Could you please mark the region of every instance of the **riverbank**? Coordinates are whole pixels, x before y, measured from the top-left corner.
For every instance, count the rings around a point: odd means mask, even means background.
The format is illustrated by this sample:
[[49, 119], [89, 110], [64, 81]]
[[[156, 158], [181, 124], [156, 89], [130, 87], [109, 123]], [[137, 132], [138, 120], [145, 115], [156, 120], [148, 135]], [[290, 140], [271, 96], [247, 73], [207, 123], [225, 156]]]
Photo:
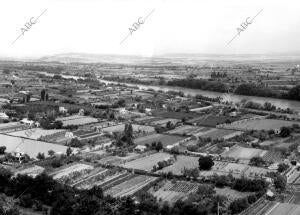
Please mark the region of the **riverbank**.
[[136, 84], [110, 81], [102, 79], [99, 79], [100, 82], [108, 84], [122, 84], [131, 87], [135, 87], [142, 90], [151, 90], [167, 92], [168, 91], [174, 91], [181, 92], [186, 96], [190, 95], [191, 96], [201, 95], [206, 97], [215, 98], [220, 97], [224, 102], [228, 101], [229, 102], [238, 103], [242, 101], [251, 101], [262, 104], [262, 105], [266, 102], [268, 102], [282, 109], [286, 109], [288, 108], [298, 112], [300, 112], [300, 101], [284, 99], [272, 98], [265, 97], [251, 96], [239, 95], [231, 93], [223, 93], [211, 91], [202, 90], [198, 89], [191, 89], [183, 87], [179, 87], [162, 85], [152, 85]]

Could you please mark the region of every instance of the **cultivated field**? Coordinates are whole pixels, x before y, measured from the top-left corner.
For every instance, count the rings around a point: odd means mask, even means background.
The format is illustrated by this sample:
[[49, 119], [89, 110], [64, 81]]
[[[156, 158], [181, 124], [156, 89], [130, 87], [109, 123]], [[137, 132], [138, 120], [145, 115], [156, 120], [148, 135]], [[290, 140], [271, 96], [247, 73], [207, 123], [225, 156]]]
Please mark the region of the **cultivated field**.
[[48, 130], [40, 128], [35, 128], [28, 130], [24, 130], [8, 133], [10, 135], [18, 137], [23, 137], [31, 139], [35, 139], [36, 140], [42, 136], [55, 134], [56, 133], [61, 132], [66, 130], [60, 129], [54, 129]]
[[257, 157], [257, 156], [261, 157], [265, 155], [268, 152], [265, 150], [250, 148], [246, 148], [235, 145], [229, 149], [230, 150], [225, 152], [220, 156], [225, 157], [230, 157], [236, 159], [240, 159], [249, 160], [253, 157]]
[[244, 175], [248, 177], [253, 178], [263, 176], [267, 174], [269, 172], [273, 172], [276, 170], [271, 170], [264, 168], [249, 166], [245, 164], [235, 163], [231, 163], [218, 161], [214, 161], [214, 165], [210, 171], [200, 171], [200, 176], [206, 177], [211, 176], [215, 174], [220, 175], [226, 175], [231, 174], [235, 177], [239, 178]]
[[[153, 128], [155, 127], [142, 125], [132, 124], [133, 131], [136, 132], [141, 132], [148, 133], [155, 132], [155, 129]], [[125, 128], [125, 124], [119, 124], [119, 125], [103, 128], [102, 131], [107, 132], [123, 132]]]
[[277, 203], [277, 206], [274, 207], [266, 214], [271, 215], [299, 215], [300, 213], [300, 205], [295, 204], [283, 203]]
[[231, 130], [223, 129], [216, 129], [214, 128], [210, 130], [201, 135], [202, 134], [198, 135], [203, 138], [208, 138], [208, 137], [212, 139], [229, 139], [235, 136], [241, 135], [244, 132]]
[[155, 134], [150, 135], [138, 138], [134, 140], [135, 144], [140, 145], [144, 145], [149, 144], [150, 146], [152, 142], [156, 142], [160, 141], [163, 145], [164, 147], [168, 145], [172, 145], [181, 141], [185, 139], [185, 137], [176, 136], [160, 134], [155, 133]]
[[247, 192], [241, 192], [231, 189], [227, 187], [223, 188], [217, 188], [216, 186], [215, 191], [216, 189], [216, 194], [219, 195], [225, 196], [228, 200], [228, 202], [231, 202], [235, 200], [240, 198], [244, 198], [252, 194], [253, 193]]
[[57, 120], [59, 120], [63, 122], [63, 126], [74, 125], [82, 125], [86, 124], [95, 123], [99, 121], [95, 118], [87, 116], [73, 115], [73, 116], [57, 118]]
[[154, 165], [155, 165], [160, 161], [166, 160], [170, 158], [172, 156], [166, 153], [156, 153], [148, 156], [137, 159], [126, 163], [122, 165], [123, 167], [128, 168], [139, 169], [147, 171], [151, 171]]
[[170, 122], [174, 125], [178, 122], [181, 122], [181, 120], [172, 118], [163, 118], [165, 119], [156, 120], [158, 121], [153, 121], [150, 123], [151, 125], [160, 126], [166, 126], [167, 123]]
[[143, 175], [138, 175], [117, 185], [112, 187], [104, 192], [106, 193], [104, 194], [110, 195], [114, 197], [119, 197], [130, 196], [132, 195], [150, 183], [158, 179], [155, 177]]
[[167, 111], [154, 110], [153, 113], [152, 111], [153, 116], [157, 116], [167, 118], [179, 119], [181, 120], [183, 118], [189, 119], [194, 118], [199, 116], [199, 114], [191, 112], [187, 113], [183, 112]]
[[80, 180], [79, 180], [72, 184], [72, 186], [74, 186], [79, 189], [89, 189], [93, 187], [94, 186], [100, 186], [103, 190], [108, 188], [111, 184], [117, 183], [121, 180], [125, 180], [132, 176], [133, 175], [124, 170], [122, 171], [115, 169], [101, 169], [101, 168], [91, 172], [88, 175]]
[[168, 166], [157, 172], [164, 172], [166, 173], [171, 171], [173, 174], [177, 175], [181, 175], [184, 168], [189, 168], [187, 169], [194, 168], [198, 167], [198, 157], [194, 157], [188, 156], [181, 155], [177, 156], [177, 161], [176, 159], [175, 163], [170, 166]]
[[28, 167], [26, 168], [21, 170], [17, 170], [15, 173], [15, 175], [21, 174], [22, 175], [27, 175], [33, 177], [35, 177], [40, 174], [44, 171], [44, 168], [40, 166], [34, 165], [30, 167]]
[[59, 180], [66, 177], [72, 177], [74, 174], [79, 173], [85, 174], [92, 170], [94, 167], [90, 165], [78, 163], [59, 170], [52, 173], [53, 179], [58, 180]]
[[178, 200], [182, 199], [187, 198], [189, 194], [195, 193], [198, 189], [198, 184], [194, 183], [187, 182], [183, 181], [177, 181], [174, 183], [170, 182], [172, 181], [167, 181], [164, 185], [157, 190], [154, 191], [152, 188], [150, 191], [150, 193], [154, 195], [158, 200], [166, 201], [171, 204], [176, 202]]
[[227, 119], [233, 120], [232, 119], [231, 117], [223, 116], [209, 115], [205, 115], [203, 116], [194, 118], [188, 121], [190, 123], [191, 123], [203, 126], [208, 126], [215, 127], [216, 125], [225, 123]]
[[181, 126], [167, 132], [166, 133], [170, 134], [187, 135], [191, 135], [196, 134], [200, 132], [204, 132], [209, 130], [212, 128], [204, 127], [194, 126], [188, 125], [184, 125], [182, 126]]
[[300, 125], [299, 123], [292, 121], [281, 120], [271, 119], [254, 119], [256, 120], [251, 120], [244, 122], [239, 123], [241, 124], [227, 125], [225, 126], [226, 128], [246, 130], [262, 130], [279, 129], [284, 126], [291, 126], [294, 124], [298, 124]]
[[[56, 144], [49, 143], [41, 141], [34, 140], [28, 139], [24, 139], [19, 137], [15, 137], [2, 134], [0, 134], [0, 138], [1, 142], [0, 145], [6, 147], [6, 152], [23, 152], [29, 155], [30, 157], [35, 158], [39, 152], [43, 153], [47, 158], [48, 154], [48, 150], [52, 150], [56, 153], [60, 154], [65, 153], [68, 147]], [[72, 148], [73, 152], [74, 152], [78, 150], [76, 148]]]

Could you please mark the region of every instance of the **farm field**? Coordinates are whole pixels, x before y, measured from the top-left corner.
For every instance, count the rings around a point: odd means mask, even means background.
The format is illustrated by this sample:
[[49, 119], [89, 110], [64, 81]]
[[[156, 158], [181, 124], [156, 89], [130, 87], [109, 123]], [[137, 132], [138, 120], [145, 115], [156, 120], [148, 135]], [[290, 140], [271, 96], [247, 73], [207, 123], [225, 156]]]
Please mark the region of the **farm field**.
[[176, 202], [178, 200], [187, 198], [189, 194], [196, 193], [198, 189], [198, 185], [199, 184], [182, 181], [175, 181], [177, 182], [173, 183], [170, 181], [166, 181], [158, 190], [150, 189], [149, 192], [155, 196], [158, 200], [166, 201], [171, 204]]
[[72, 185], [79, 189], [89, 189], [93, 187], [94, 186], [100, 186], [104, 190], [108, 188], [109, 188], [109, 186], [114, 184], [117, 183], [122, 180], [126, 180], [132, 176], [134, 174], [131, 174], [124, 170], [122, 171], [115, 169], [105, 169], [101, 170], [102, 169], [99, 170], [91, 173], [81, 180], [80, 180], [75, 183]]
[[275, 172], [275, 170], [272, 170], [264, 168], [257, 167], [253, 166], [249, 166], [249, 168], [247, 168], [244, 172], [244, 174], [250, 177], [263, 176], [270, 172]]
[[230, 151], [227, 151], [221, 154], [222, 157], [230, 157], [236, 159], [250, 160], [253, 157], [260, 156], [258, 157], [262, 157], [268, 152], [265, 150], [250, 148], [241, 147], [237, 145], [235, 145], [228, 150]]
[[198, 167], [198, 162], [199, 158], [198, 157], [194, 157], [190, 156], [179, 155], [178, 157], [177, 155], [177, 161], [175, 161], [175, 163], [170, 166], [168, 166], [157, 172], [164, 172], [166, 173], [171, 171], [173, 174], [178, 175], [182, 175], [182, 172], [184, 168], [194, 168]]
[[[105, 164], [109, 164], [116, 165], [125, 164], [127, 162], [141, 158], [155, 153], [154, 151], [148, 151], [150, 152], [142, 153], [143, 154], [133, 152], [129, 153], [125, 156], [124, 157], [116, 156], [108, 156], [103, 158], [97, 161], [100, 163]], [[93, 151], [92, 153], [94, 153]], [[104, 151], [103, 153], [105, 153]]]
[[139, 169], [147, 171], [151, 171], [154, 165], [155, 165], [160, 161], [166, 160], [172, 156], [166, 153], [156, 153], [148, 156], [137, 159], [126, 163], [122, 165], [123, 167], [128, 168]]
[[176, 136], [160, 134], [155, 133], [150, 135], [138, 138], [134, 140], [134, 143], [138, 145], [144, 145], [149, 144], [150, 146], [152, 142], [156, 142], [161, 141], [164, 147], [168, 145], [172, 145], [187, 138], [184, 137]]
[[191, 135], [196, 134], [200, 132], [204, 132], [209, 130], [212, 128], [204, 127], [194, 126], [188, 125], [184, 125], [182, 126], [181, 126], [167, 132], [165, 133], [172, 134], [185, 135]]
[[277, 146], [283, 143], [289, 139], [291, 138], [289, 137], [285, 137], [287, 138], [275, 138], [274, 140], [274, 138], [270, 140], [266, 140], [266, 141], [260, 143], [260, 146]]
[[28, 167], [26, 168], [21, 170], [17, 170], [15, 173], [15, 175], [21, 174], [22, 175], [27, 175], [33, 177], [35, 177], [40, 174], [44, 171], [44, 168], [40, 166], [36, 165], [32, 165], [34, 166]]
[[214, 161], [214, 165], [210, 171], [200, 171], [200, 176], [206, 177], [211, 176], [215, 174], [220, 175], [228, 175], [229, 173], [233, 175], [234, 177], [239, 178], [244, 175], [251, 178], [255, 178], [257, 176], [265, 175], [269, 172], [273, 172], [275, 170], [269, 170], [269, 169], [251, 166], [245, 165], [247, 164], [231, 163], [219, 161]]
[[167, 123], [170, 122], [174, 125], [179, 122], [181, 122], [181, 120], [172, 118], [164, 118], [159, 120], [153, 121], [149, 124], [156, 126], [166, 126]]
[[[154, 127], [150, 126], [140, 125], [136, 124], [132, 124], [133, 131], [136, 132], [141, 132], [148, 133], [155, 132], [155, 131]], [[118, 125], [117, 125], [109, 127], [103, 128], [102, 131], [107, 132], [123, 132], [125, 128], [125, 124], [120, 124]]]
[[298, 144], [299, 146], [300, 138], [299, 136], [295, 137], [294, 135], [294, 137], [290, 137], [280, 143], [279, 143], [274, 147], [279, 148], [284, 148], [288, 149], [291, 145], [296, 144]]
[[300, 126], [300, 123], [295, 122], [291, 121], [282, 120], [270, 119], [257, 119], [253, 120], [250, 120], [246, 122], [241, 122], [240, 124], [232, 125], [226, 125], [226, 128], [230, 129], [230, 128], [234, 129], [249, 130], [262, 130], [279, 129], [284, 126], [291, 126], [294, 124], [299, 124]]
[[40, 138], [42, 136], [54, 134], [59, 132], [66, 131], [63, 129], [54, 129], [48, 130], [40, 128], [35, 128], [28, 130], [24, 130], [13, 132], [7, 133], [10, 135], [18, 137], [23, 137], [31, 139], [35, 139], [36, 140]]
[[74, 125], [82, 125], [86, 124], [95, 123], [99, 121], [95, 118], [87, 116], [73, 115], [75, 116], [64, 117], [58, 118], [56, 119], [62, 121], [63, 125], [63, 126]]
[[252, 194], [251, 192], [240, 192], [232, 189], [228, 187], [221, 188], [217, 188], [217, 187], [215, 188], [216, 194], [221, 195], [227, 197], [229, 203], [230, 202], [231, 202], [237, 199], [246, 197]]
[[[227, 119], [233, 120], [233, 118], [231, 117], [223, 116], [209, 115], [205, 115], [200, 117], [194, 118], [188, 121], [190, 123], [196, 124], [202, 126], [204, 126], [215, 127], [216, 125], [225, 123]], [[238, 119], [239, 118], [235, 119], [238, 120]]]
[[143, 117], [134, 119], [135, 122], [141, 124], [148, 124], [152, 122], [153, 121], [161, 120], [164, 119], [160, 117], [147, 116]]
[[300, 182], [299, 178], [300, 176], [300, 171], [298, 171], [296, 167], [294, 167], [286, 174], [287, 178], [287, 182], [290, 184], [299, 184]]
[[[1, 145], [6, 147], [6, 151], [9, 152], [17, 152], [15, 151], [23, 152], [27, 154], [32, 158], [36, 158], [36, 157], [39, 152], [43, 153], [47, 158], [48, 154], [48, 150], [52, 150], [56, 153], [60, 154], [65, 153], [68, 147], [56, 144], [49, 143], [41, 141], [33, 140], [29, 139], [25, 139], [18, 137], [11, 136], [4, 134], [0, 134]], [[77, 148], [72, 148], [73, 152], [77, 152]]]
[[283, 203], [277, 203], [277, 206], [272, 208], [271, 209], [267, 214], [270, 215], [299, 215], [300, 213], [300, 205], [295, 204]]
[[244, 132], [239, 131], [223, 129], [212, 129], [206, 132], [202, 135], [200, 134], [199, 136], [203, 138], [219, 139], [223, 139], [222, 138], [226, 140], [231, 138], [235, 136], [241, 135]]
[[278, 163], [283, 161], [283, 160], [282, 156], [280, 152], [272, 151], [267, 151], [267, 153], [265, 153], [262, 157], [266, 162], [270, 162], [272, 163], [276, 162]]
[[104, 192], [106, 193], [104, 194], [110, 195], [114, 197], [119, 197], [130, 196], [132, 195], [150, 183], [158, 179], [155, 177], [142, 175], [138, 175], [117, 185], [112, 187]]
[[77, 186], [83, 184], [87, 182], [91, 182], [91, 179], [95, 178], [100, 175], [103, 175], [109, 171], [108, 169], [100, 168], [96, 168], [91, 171], [90, 171], [85, 174], [81, 176], [83, 177], [79, 177], [75, 180], [71, 182], [73, 183], [69, 183], [71, 187], [72, 186]]
[[199, 115], [199, 114], [191, 112], [187, 113], [184, 112], [166, 111], [155, 110], [152, 112], [153, 116], [157, 116], [167, 118], [179, 119], [181, 120], [182, 118], [191, 119], [191, 118], [198, 117]]
[[119, 157], [115, 156], [108, 156], [106, 157], [105, 157], [99, 160], [98, 162], [102, 164], [107, 164], [114, 165], [122, 163], [123, 160]]
[[51, 174], [55, 180], [60, 180], [67, 177], [73, 177], [71, 176], [77, 173], [80, 174], [80, 173], [85, 174], [94, 169], [94, 167], [90, 165], [78, 163], [70, 166], [65, 167], [56, 171], [52, 173]]

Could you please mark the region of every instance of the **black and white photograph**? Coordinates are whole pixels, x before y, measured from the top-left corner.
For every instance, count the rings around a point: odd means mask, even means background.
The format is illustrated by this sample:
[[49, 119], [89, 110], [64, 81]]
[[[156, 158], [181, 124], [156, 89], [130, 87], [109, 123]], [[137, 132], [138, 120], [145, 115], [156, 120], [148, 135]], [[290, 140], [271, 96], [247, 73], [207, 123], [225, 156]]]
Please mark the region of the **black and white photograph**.
[[0, 0], [0, 215], [300, 215], [300, 1], [294, 0], [75, 0]]

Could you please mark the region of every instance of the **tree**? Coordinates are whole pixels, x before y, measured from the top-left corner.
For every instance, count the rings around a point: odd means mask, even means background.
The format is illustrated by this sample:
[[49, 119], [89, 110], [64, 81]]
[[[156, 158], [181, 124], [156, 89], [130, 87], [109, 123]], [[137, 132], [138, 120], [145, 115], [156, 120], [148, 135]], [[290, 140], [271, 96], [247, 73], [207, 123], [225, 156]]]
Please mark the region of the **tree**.
[[68, 145], [71, 147], [78, 147], [79, 148], [83, 146], [84, 144], [80, 142], [77, 138], [73, 138]]
[[249, 205], [247, 198], [242, 198], [240, 199], [235, 200], [230, 204], [229, 209], [230, 209], [232, 214], [237, 214], [239, 213], [248, 207]]
[[183, 174], [185, 177], [197, 179], [199, 176], [199, 170], [198, 168], [194, 168], [190, 169], [184, 168], [182, 174], [183, 172]]
[[28, 120], [35, 120], [35, 114], [31, 112], [29, 112], [28, 115]]
[[298, 85], [290, 89], [290, 92], [289, 90], [288, 95], [289, 99], [298, 100], [300, 100], [300, 85]]
[[125, 143], [126, 141], [128, 145], [132, 145], [133, 143], [133, 128], [131, 123], [127, 124], [125, 124], [124, 135], [123, 140], [124, 138]]
[[288, 127], [281, 127], [280, 136], [283, 137], [288, 137], [290, 135], [291, 131], [292, 130]]
[[69, 146], [66, 151], [66, 155], [69, 156], [72, 154], [72, 150]]
[[168, 121], [166, 125], [166, 128], [170, 129], [172, 126], [172, 125], [171, 121]]
[[280, 163], [278, 166], [278, 172], [282, 173], [283, 172], [289, 168], [289, 165], [284, 163]]
[[0, 146], [0, 154], [5, 154], [6, 147], [4, 146]]
[[260, 167], [264, 166], [266, 164], [264, 160], [260, 157], [254, 157], [250, 159], [250, 164], [255, 166]]
[[41, 89], [41, 101], [45, 101], [45, 96], [46, 92], [44, 88], [42, 91]]
[[54, 156], [55, 152], [56, 151], [50, 150], [49, 149], [48, 154], [50, 157]]
[[119, 99], [117, 102], [118, 107], [125, 107], [126, 101], [123, 99]]
[[40, 160], [44, 160], [45, 158], [45, 157], [44, 153], [39, 152], [37, 156], [35, 157]]
[[24, 154], [23, 164], [24, 163], [28, 163], [29, 162], [31, 158], [30, 157], [28, 154]]
[[199, 169], [202, 170], [210, 170], [211, 168], [214, 164], [214, 163], [211, 156], [201, 156], [199, 159]]
[[161, 141], [158, 141], [155, 147], [157, 151], [159, 151], [163, 149], [163, 145]]
[[282, 192], [286, 189], [287, 181], [285, 177], [279, 174], [275, 174], [277, 175], [272, 179], [274, 180], [274, 184], [275, 188]]
[[27, 94], [26, 97], [26, 101], [27, 103], [30, 102], [31, 95], [29, 94]]

